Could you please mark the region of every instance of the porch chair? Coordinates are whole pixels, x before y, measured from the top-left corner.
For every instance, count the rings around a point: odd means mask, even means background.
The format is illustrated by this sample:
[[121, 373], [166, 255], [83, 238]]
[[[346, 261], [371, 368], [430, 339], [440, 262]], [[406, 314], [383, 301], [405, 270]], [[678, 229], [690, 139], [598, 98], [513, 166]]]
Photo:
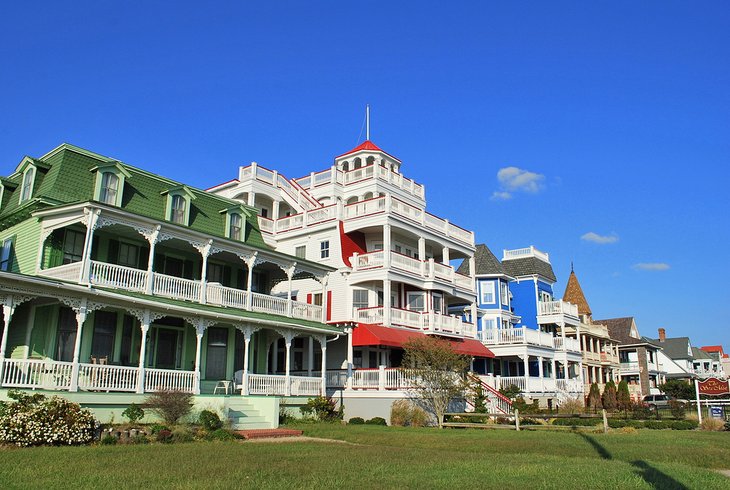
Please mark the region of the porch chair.
[[231, 381], [229, 380], [222, 380], [217, 382], [216, 386], [215, 386], [213, 394], [217, 394], [218, 390], [223, 390], [224, 394], [227, 395], [229, 394], [229, 389], [231, 385]]
[[243, 373], [244, 371], [242, 369], [240, 370], [235, 371], [234, 375], [233, 384], [233, 391], [236, 392], [243, 392]]

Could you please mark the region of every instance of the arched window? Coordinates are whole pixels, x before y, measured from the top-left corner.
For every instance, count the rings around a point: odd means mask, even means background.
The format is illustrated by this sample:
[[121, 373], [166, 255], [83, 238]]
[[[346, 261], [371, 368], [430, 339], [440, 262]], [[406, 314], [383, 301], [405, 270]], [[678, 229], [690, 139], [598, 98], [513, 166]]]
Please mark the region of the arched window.
[[349, 171], [349, 163], [348, 161], [344, 161], [342, 165], [342, 170], [346, 172]]
[[20, 199], [20, 202], [27, 200], [31, 197], [34, 177], [35, 173], [35, 167], [29, 167], [26, 171], [23, 177]]
[[240, 241], [242, 238], [242, 218], [240, 214], [236, 213], [230, 213], [229, 232], [229, 238], [231, 239]]
[[100, 196], [100, 202], [111, 205], [117, 205], [117, 198], [119, 187], [119, 178], [115, 173], [109, 172], [103, 172], [102, 177]]
[[354, 161], [353, 169], [357, 169], [361, 167], [362, 162], [360, 158], [356, 158]]

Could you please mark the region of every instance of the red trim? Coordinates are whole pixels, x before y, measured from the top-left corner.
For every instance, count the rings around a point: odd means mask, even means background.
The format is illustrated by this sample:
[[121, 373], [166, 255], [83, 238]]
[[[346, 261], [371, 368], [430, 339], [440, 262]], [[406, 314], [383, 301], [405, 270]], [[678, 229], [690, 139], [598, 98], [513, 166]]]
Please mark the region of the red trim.
[[306, 303], [308, 304], [312, 304], [312, 295], [311, 293], [307, 293], [306, 299]]
[[235, 182], [239, 182], [239, 180], [237, 179], [231, 179], [231, 180], [224, 182], [220, 184], [215, 185], [204, 190], [209, 191], [218, 187]]
[[326, 317], [326, 321], [330, 321], [331, 320], [332, 312], [332, 291], [327, 291], [327, 306]]
[[354, 231], [348, 234], [344, 232], [344, 226], [341, 220], [339, 224], [340, 240], [342, 259], [345, 266], [351, 267], [350, 258], [354, 253], [362, 254], [366, 254], [366, 245], [364, 233], [358, 231]]

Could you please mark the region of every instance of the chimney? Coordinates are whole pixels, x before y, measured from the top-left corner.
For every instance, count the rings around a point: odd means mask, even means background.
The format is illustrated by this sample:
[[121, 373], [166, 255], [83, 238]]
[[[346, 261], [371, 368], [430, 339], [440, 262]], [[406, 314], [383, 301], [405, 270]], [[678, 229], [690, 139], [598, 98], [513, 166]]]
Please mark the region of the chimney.
[[660, 342], [664, 342], [666, 338], [666, 332], [664, 328], [659, 328], [658, 331], [659, 336], [659, 340]]

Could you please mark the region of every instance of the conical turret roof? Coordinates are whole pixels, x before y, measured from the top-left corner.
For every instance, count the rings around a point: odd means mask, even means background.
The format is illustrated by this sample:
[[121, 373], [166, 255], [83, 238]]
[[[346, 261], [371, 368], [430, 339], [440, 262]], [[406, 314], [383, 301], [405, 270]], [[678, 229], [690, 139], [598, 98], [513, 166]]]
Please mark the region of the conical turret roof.
[[575, 273], [572, 269], [563, 296], [563, 300], [577, 305], [579, 314], [589, 316], [593, 316], [589, 306]]

